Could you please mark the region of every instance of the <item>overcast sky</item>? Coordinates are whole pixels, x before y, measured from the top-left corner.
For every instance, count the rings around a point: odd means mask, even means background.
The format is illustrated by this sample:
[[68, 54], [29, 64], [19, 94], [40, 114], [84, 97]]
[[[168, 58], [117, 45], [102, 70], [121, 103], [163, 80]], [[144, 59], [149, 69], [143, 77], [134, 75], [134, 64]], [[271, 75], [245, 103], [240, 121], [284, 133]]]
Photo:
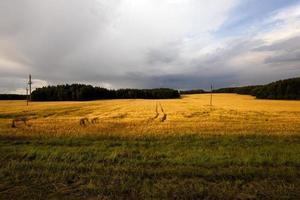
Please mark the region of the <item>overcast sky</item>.
[[212, 81], [216, 88], [221, 87], [267, 83], [275, 80], [300, 76], [300, 1], [290, 0], [0, 0], [0, 93], [23, 93], [26, 86], [27, 77], [30, 72], [34, 79], [34, 87], [56, 84], [80, 82], [111, 88], [122, 88], [126, 87], [141, 88], [168, 87], [179, 89], [185, 89], [208, 88]]

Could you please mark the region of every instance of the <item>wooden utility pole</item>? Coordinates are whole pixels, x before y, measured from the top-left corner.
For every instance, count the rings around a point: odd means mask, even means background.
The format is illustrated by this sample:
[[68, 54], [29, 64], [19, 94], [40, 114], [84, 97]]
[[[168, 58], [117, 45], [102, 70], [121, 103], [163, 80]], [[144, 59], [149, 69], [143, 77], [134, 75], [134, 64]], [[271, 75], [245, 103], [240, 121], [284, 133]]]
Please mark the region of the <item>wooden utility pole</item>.
[[213, 98], [212, 100], [213, 95], [212, 97], [213, 93], [213, 84], [211, 84], [211, 91], [210, 102], [210, 106], [212, 106], [212, 102]]
[[28, 100], [29, 102], [28, 93], [28, 88], [26, 86], [26, 97], [27, 107], [28, 105]]
[[32, 83], [31, 78], [31, 74], [29, 74], [29, 83], [28, 81], [29, 89], [29, 101], [31, 101], [31, 87]]

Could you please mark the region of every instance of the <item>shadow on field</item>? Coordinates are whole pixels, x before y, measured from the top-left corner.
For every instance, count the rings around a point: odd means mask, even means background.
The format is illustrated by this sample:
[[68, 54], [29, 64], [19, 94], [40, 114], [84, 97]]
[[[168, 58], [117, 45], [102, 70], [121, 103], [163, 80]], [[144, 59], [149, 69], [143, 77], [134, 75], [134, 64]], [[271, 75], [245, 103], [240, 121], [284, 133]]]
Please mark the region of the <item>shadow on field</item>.
[[93, 198], [106, 199], [283, 199], [299, 199], [300, 172], [299, 170], [300, 136], [261, 136], [257, 135], [241, 136], [199, 136], [193, 135], [161, 137], [150, 136], [140, 137], [123, 137], [108, 135], [100, 136], [72, 137], [59, 137], [47, 138], [0, 136], [0, 178], [0, 199], [81, 199]]

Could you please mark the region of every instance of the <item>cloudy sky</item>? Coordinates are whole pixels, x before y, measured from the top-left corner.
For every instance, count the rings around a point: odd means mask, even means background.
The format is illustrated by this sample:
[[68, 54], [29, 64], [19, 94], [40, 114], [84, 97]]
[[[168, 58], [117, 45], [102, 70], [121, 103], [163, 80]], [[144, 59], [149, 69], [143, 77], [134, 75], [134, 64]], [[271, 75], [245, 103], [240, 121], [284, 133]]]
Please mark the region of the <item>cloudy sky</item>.
[[216, 87], [221, 87], [267, 83], [274, 80], [300, 76], [300, 1], [290, 0], [109, 0], [0, 0], [0, 93], [21, 93], [25, 90], [27, 77], [30, 72], [34, 79], [34, 87], [56, 84], [79, 82], [112, 88], [132, 87], [137, 88], [169, 87], [181, 89], [207, 88], [213, 82]]

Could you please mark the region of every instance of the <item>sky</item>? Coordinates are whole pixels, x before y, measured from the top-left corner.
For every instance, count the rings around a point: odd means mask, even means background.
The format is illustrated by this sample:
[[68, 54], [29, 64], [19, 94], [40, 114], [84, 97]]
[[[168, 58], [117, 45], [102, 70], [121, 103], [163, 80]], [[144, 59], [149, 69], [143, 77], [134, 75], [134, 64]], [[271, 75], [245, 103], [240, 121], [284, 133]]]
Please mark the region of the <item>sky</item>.
[[188, 89], [209, 88], [212, 83], [215, 88], [246, 85], [265, 84], [276, 80], [300, 76], [300, 1], [290, 0], [131, 0], [0, 0], [0, 93], [24, 93], [29, 73], [33, 78], [33, 88], [51, 85], [70, 83], [82, 83], [109, 88], [148, 88], [167, 87], [184, 90]]

